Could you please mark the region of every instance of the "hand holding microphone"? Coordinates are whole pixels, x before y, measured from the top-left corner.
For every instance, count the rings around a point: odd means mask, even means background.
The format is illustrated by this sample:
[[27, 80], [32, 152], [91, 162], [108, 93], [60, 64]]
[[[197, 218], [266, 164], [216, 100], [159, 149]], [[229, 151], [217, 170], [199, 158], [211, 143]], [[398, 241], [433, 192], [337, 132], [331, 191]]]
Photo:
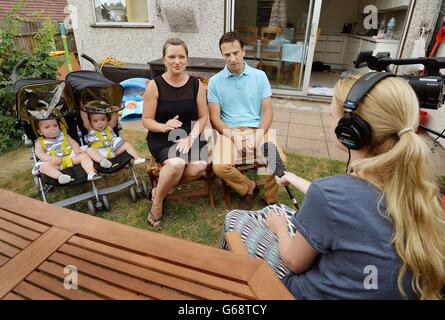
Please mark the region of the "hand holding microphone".
[[[266, 142], [262, 147], [263, 151], [263, 155], [265, 156], [267, 162], [267, 166], [270, 171], [272, 171], [274, 176], [279, 177], [281, 181], [285, 175], [285, 168], [281, 158], [275, 144], [271, 142]], [[298, 211], [299, 210], [299, 206], [297, 201], [293, 192], [287, 184], [285, 187], [288, 194], [292, 202]]]
[[278, 185], [284, 187], [288, 186], [290, 183], [290, 181], [289, 181], [287, 176], [288, 172], [284, 171], [285, 175], [281, 177], [275, 176], [275, 179]]

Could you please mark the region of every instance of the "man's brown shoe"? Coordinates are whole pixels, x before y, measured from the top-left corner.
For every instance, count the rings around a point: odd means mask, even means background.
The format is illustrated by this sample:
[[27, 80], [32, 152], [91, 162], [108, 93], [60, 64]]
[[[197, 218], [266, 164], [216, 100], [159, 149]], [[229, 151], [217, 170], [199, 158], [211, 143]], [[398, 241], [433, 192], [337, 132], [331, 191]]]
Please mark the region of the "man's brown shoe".
[[255, 187], [252, 194], [248, 194], [244, 195], [241, 199], [240, 208], [238, 209], [245, 210], [251, 210], [252, 206], [253, 207], [255, 199], [259, 192], [260, 191], [258, 187], [256, 185]]

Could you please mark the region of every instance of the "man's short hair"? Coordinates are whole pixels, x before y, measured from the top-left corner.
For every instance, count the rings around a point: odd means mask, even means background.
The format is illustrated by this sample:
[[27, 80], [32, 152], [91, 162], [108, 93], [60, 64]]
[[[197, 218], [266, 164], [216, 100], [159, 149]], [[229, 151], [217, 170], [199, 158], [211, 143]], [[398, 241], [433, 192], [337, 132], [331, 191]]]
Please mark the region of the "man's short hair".
[[219, 47], [221, 51], [221, 45], [224, 43], [231, 43], [235, 41], [238, 41], [240, 44], [242, 49], [245, 46], [244, 41], [239, 33], [235, 31], [231, 31], [233, 32], [228, 32], [224, 33], [220, 39], [219, 43]]

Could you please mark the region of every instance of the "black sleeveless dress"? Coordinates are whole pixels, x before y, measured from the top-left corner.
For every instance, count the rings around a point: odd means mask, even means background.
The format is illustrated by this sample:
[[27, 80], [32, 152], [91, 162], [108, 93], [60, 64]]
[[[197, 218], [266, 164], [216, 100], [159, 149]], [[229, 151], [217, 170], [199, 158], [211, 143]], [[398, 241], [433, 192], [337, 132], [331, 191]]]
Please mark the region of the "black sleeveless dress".
[[198, 111], [196, 102], [199, 88], [199, 79], [190, 76], [186, 84], [181, 87], [174, 87], [167, 83], [162, 76], [158, 76], [153, 79], [156, 84], [159, 93], [155, 120], [160, 123], [164, 123], [178, 115], [178, 120], [182, 122], [182, 127], [171, 131], [167, 133], [153, 132], [149, 132], [147, 136], [147, 140], [149, 151], [155, 158], [157, 162], [161, 163], [170, 158], [182, 158], [188, 162], [193, 161], [208, 161], [208, 156], [207, 143], [202, 135], [195, 140], [188, 154], [183, 154], [176, 150], [176, 143], [173, 141], [187, 137], [198, 119]]

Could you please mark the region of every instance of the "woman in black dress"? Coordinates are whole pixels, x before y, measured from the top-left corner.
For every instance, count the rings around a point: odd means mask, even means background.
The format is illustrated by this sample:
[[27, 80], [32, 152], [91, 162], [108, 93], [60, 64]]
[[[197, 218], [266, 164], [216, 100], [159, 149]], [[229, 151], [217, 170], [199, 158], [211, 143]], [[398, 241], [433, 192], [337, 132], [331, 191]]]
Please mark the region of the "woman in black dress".
[[180, 182], [197, 180], [204, 172], [207, 166], [207, 159], [208, 153], [205, 139], [201, 135], [207, 123], [208, 117], [205, 89], [198, 79], [190, 76], [186, 72], [188, 57], [188, 50], [186, 44], [181, 39], [170, 39], [165, 42], [163, 49], [163, 60], [166, 67], [166, 72], [149, 82], [144, 97], [143, 126], [149, 130], [147, 137], [148, 148], [157, 161], [163, 165], [159, 175], [158, 185], [151, 190], [152, 207], [147, 219], [152, 226], [157, 227], [163, 214], [163, 202], [169, 191]]

